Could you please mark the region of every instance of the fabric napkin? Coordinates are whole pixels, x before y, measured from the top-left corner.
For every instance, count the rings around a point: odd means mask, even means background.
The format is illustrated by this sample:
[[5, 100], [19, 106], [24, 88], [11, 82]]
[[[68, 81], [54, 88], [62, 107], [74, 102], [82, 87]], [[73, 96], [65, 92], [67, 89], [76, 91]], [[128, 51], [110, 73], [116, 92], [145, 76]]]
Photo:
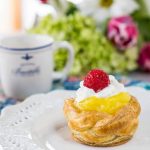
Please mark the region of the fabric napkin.
[[[63, 82], [57, 81], [56, 80], [53, 84], [53, 86], [52, 90], [61, 89], [71, 90], [75, 90], [79, 88], [80, 79], [76, 78], [71, 78], [73, 77], [69, 78]], [[141, 87], [147, 90], [150, 90], [150, 82], [145, 82], [138, 80], [133, 80], [124, 76], [122, 76], [116, 75], [116, 78], [126, 86], [136, 86]], [[13, 105], [17, 103], [18, 102], [17, 99], [11, 98], [4, 95], [1, 85], [0, 86], [0, 111], [4, 108], [10, 105]]]

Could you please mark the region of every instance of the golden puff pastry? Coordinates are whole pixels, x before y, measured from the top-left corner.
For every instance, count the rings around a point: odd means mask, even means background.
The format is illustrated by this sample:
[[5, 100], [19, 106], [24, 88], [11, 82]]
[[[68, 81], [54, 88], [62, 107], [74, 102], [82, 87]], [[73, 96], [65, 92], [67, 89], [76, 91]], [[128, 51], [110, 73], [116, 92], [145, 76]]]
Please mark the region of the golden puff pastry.
[[138, 117], [141, 109], [139, 104], [135, 97], [131, 96], [131, 98], [128, 104], [123, 107], [114, 114], [110, 114], [102, 112], [94, 111], [84, 111], [78, 108], [74, 99], [70, 99], [65, 101], [64, 108], [64, 112], [66, 119], [67, 117], [68, 125], [72, 133], [73, 139], [81, 143], [93, 146], [112, 146], [119, 145], [125, 143], [131, 139], [135, 132], [137, 128], [138, 124]]

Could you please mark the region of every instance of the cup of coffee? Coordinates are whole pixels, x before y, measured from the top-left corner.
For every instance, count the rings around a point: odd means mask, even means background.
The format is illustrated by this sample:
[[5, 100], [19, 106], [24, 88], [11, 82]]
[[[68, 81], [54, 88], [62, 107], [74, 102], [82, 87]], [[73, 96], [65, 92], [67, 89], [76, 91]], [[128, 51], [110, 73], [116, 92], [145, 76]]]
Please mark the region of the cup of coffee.
[[[72, 45], [65, 41], [61, 41], [59, 42], [55, 41], [52, 37], [45, 35], [22, 34], [21, 35], [17, 35], [9, 37], [6, 37], [0, 40], [0, 76], [1, 82], [4, 92], [7, 96], [19, 99], [23, 99], [33, 94], [38, 93], [42, 93], [47, 92], [51, 89], [52, 85], [52, 81], [55, 79], [59, 79], [63, 80], [71, 69], [73, 62], [74, 55], [74, 51]], [[58, 50], [60, 48], [65, 48], [68, 52], [68, 59], [66, 64], [64, 68], [61, 72], [58, 72], [54, 71], [54, 60], [53, 56], [54, 52]]]

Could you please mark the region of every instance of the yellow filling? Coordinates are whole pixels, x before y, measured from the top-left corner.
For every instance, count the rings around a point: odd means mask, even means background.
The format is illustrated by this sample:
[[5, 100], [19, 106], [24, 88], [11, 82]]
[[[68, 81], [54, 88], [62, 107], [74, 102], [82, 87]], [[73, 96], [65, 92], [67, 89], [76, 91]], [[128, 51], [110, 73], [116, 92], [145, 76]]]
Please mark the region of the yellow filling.
[[81, 110], [90, 111], [94, 110], [97, 111], [104, 112], [108, 113], [113, 114], [128, 103], [131, 97], [128, 93], [124, 92], [122, 92], [118, 94], [111, 97], [105, 98], [100, 98], [93, 96], [85, 99], [81, 101], [77, 104], [78, 106]]

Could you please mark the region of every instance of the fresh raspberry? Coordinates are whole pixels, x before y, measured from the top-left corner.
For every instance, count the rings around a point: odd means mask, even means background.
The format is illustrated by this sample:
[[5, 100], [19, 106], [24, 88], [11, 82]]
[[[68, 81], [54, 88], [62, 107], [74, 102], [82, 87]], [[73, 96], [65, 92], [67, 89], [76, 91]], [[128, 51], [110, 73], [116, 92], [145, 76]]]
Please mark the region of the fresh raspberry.
[[102, 70], [98, 69], [94, 69], [92, 70], [85, 76], [84, 80], [83, 85], [89, 88], [95, 90], [93, 91], [98, 92], [106, 87], [110, 84], [109, 76]]

